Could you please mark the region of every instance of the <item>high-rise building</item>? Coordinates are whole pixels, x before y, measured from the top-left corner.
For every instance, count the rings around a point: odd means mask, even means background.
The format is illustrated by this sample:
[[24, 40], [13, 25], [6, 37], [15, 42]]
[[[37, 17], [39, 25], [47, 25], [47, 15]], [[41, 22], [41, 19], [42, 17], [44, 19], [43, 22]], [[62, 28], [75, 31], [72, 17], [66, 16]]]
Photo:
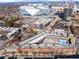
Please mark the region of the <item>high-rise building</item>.
[[70, 17], [72, 15], [73, 9], [71, 8], [65, 8], [64, 11], [64, 20], [67, 20], [67, 17]]

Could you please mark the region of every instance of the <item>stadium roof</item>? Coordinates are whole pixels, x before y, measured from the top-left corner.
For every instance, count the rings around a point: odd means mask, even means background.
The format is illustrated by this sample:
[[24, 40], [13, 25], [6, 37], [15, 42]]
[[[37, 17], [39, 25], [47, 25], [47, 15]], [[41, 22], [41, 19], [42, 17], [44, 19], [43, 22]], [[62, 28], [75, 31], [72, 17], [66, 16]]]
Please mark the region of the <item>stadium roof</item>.
[[48, 11], [49, 13], [49, 8], [46, 6], [42, 7], [42, 6], [35, 7], [37, 6], [22, 6], [19, 8], [22, 15], [29, 15], [33, 16], [34, 15], [46, 15], [47, 13]]

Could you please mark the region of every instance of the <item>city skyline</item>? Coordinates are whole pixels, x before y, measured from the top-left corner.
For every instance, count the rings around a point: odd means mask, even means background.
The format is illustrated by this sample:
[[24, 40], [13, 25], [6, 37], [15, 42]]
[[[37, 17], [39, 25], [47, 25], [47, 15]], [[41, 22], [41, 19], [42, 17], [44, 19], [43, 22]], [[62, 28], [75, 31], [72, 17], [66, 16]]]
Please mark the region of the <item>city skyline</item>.
[[[68, 0], [0, 0], [0, 2], [43, 2], [54, 1], [70, 1]], [[79, 0], [73, 0], [75, 1], [79, 1]]]

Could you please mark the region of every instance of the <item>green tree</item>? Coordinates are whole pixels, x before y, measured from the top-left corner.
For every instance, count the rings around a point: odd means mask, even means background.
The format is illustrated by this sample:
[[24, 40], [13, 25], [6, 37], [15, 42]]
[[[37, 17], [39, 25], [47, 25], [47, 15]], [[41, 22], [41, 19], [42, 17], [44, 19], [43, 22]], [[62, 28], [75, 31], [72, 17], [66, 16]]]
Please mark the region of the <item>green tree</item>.
[[12, 27], [14, 23], [14, 21], [12, 20], [6, 20], [5, 22], [5, 26], [8, 27]]

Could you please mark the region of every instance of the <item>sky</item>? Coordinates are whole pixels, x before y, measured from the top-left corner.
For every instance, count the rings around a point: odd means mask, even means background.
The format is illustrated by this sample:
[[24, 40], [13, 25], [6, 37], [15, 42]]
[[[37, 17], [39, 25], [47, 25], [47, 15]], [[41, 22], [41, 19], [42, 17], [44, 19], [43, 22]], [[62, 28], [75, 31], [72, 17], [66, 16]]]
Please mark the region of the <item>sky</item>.
[[[36, 2], [41, 1], [70, 1], [68, 0], [0, 0], [0, 2], [27, 2], [38, 1]], [[79, 1], [79, 0], [73, 0], [75, 1]]]

